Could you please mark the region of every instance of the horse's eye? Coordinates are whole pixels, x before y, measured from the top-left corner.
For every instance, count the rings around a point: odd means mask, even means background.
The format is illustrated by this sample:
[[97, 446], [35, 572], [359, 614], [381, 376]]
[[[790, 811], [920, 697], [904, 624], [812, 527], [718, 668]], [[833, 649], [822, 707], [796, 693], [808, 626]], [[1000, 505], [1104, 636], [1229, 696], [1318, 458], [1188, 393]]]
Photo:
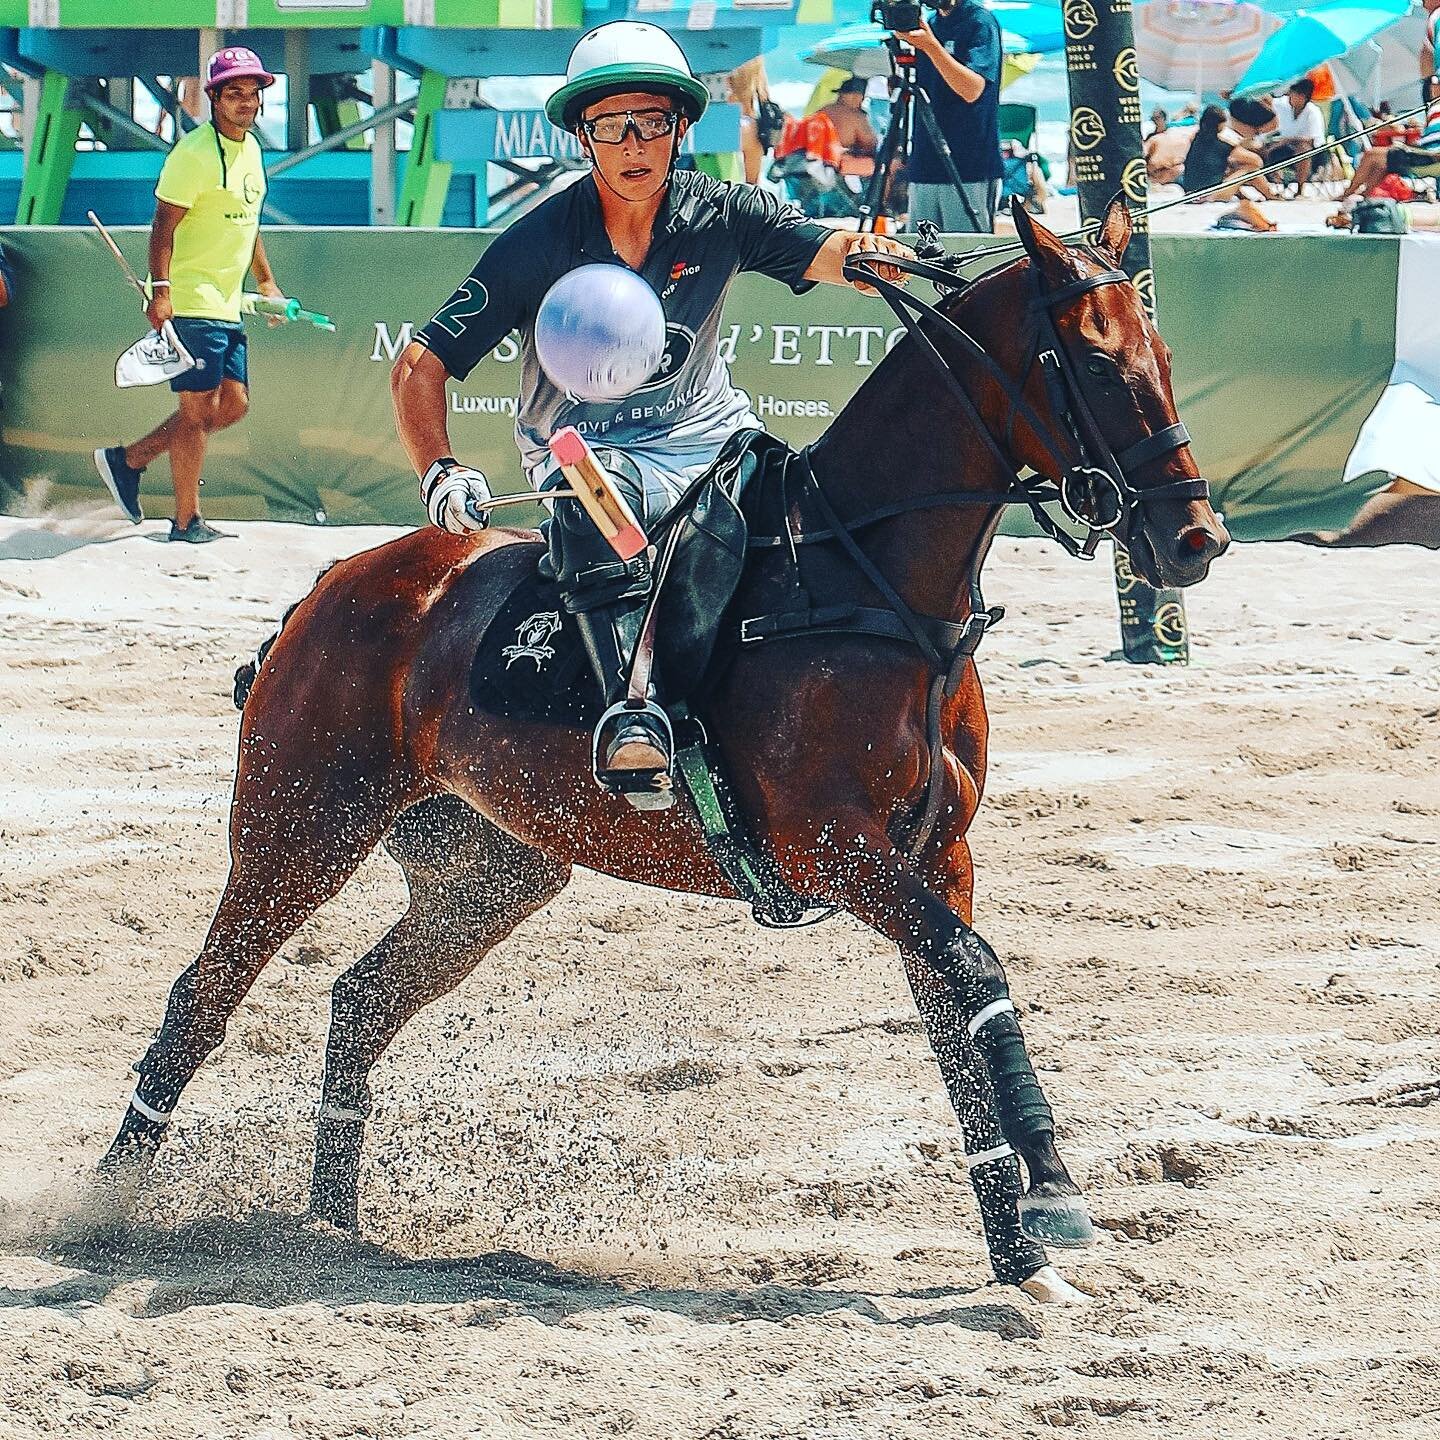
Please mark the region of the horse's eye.
[[1098, 357], [1091, 357], [1085, 363], [1085, 368], [1091, 375], [1100, 378], [1105, 378], [1110, 372], [1109, 360]]

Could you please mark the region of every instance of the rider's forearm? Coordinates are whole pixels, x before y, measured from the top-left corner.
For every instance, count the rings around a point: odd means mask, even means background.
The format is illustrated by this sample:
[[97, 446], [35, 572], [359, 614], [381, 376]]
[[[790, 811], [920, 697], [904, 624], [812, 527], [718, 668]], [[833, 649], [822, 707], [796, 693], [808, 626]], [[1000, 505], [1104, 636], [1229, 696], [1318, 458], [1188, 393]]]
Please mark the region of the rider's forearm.
[[983, 76], [958, 61], [948, 49], [939, 43], [926, 52], [949, 89], [971, 104], [978, 101], [985, 91], [986, 81]]
[[804, 274], [804, 280], [834, 284], [849, 284], [842, 272], [845, 261], [853, 249], [857, 248], [861, 237], [858, 232], [835, 230], [827, 237]]
[[435, 461], [452, 453], [446, 423], [446, 386], [448, 375], [433, 353], [417, 342], [413, 342], [401, 354], [391, 371], [391, 388], [397, 431], [417, 476], [421, 478]]

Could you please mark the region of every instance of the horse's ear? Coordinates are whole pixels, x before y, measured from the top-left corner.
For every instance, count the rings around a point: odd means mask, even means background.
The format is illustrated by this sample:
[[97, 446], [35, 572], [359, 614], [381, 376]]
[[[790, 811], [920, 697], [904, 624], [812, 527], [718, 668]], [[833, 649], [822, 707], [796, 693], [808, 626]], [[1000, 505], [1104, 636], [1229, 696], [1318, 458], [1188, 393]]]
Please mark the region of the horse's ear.
[[1012, 201], [1011, 212], [1019, 239], [1030, 258], [1036, 265], [1052, 273], [1065, 274], [1069, 252], [1063, 241], [1033, 218], [1020, 199], [1016, 196]]
[[1133, 233], [1133, 224], [1128, 208], [1120, 198], [1112, 200], [1106, 212], [1096, 243], [1113, 257], [1116, 264], [1120, 265]]

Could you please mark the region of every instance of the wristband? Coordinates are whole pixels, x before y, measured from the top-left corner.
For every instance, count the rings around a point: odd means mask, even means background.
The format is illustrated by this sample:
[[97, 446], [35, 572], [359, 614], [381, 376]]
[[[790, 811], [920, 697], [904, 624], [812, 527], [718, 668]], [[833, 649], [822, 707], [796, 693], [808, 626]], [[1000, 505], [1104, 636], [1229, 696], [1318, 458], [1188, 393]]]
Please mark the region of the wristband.
[[151, 289], [160, 288], [170, 288], [172, 282], [168, 279], [152, 279], [147, 282]]
[[459, 461], [454, 456], [441, 456], [428, 467], [420, 481], [420, 489], [422, 501], [428, 504], [430, 494], [435, 484], [452, 467], [459, 467]]

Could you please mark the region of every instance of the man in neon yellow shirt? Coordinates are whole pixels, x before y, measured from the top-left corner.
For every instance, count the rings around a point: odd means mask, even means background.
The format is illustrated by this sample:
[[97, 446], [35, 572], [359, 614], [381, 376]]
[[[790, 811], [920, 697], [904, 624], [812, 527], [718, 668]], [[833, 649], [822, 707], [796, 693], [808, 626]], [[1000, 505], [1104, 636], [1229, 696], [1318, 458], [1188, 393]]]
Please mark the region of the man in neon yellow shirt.
[[157, 205], [149, 246], [151, 300], [145, 313], [157, 332], [168, 320], [197, 365], [170, 380], [180, 407], [159, 426], [137, 442], [96, 449], [96, 468], [123, 511], [137, 524], [143, 517], [138, 494], [141, 473], [151, 461], [169, 452], [176, 506], [169, 539], [197, 544], [224, 537], [199, 515], [199, 485], [208, 434], [235, 424], [248, 410], [248, 374], [241, 306], [246, 271], [253, 271], [260, 294], [281, 298], [258, 232], [266, 185], [261, 149], [252, 131], [260, 110], [260, 93], [275, 81], [252, 50], [235, 45], [218, 51], [208, 62], [206, 84], [213, 119], [182, 137], [168, 155], [156, 186]]

